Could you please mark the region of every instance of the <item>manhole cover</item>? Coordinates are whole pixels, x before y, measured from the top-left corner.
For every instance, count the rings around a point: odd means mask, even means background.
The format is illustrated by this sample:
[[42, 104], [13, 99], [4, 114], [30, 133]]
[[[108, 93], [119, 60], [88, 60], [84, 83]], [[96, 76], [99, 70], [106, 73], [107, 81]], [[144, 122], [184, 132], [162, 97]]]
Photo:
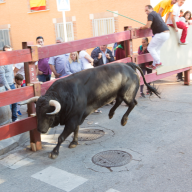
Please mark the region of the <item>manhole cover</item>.
[[103, 136], [104, 136], [105, 132], [103, 130], [95, 129], [82, 129], [84, 130], [80, 130], [78, 134], [78, 141], [89, 141], [98, 139]]
[[104, 167], [119, 167], [127, 164], [131, 161], [132, 157], [130, 154], [124, 151], [114, 150], [111, 150], [107, 151], [101, 152], [97, 154], [94, 156], [93, 156], [92, 160], [94, 164]]

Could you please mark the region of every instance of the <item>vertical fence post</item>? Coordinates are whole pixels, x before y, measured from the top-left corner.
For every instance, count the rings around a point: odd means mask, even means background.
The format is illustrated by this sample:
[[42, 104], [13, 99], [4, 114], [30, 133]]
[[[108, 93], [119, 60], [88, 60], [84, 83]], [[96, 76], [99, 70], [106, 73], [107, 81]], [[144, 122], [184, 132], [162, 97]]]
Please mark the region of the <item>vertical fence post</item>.
[[[133, 48], [132, 39], [128, 39], [130, 40], [126, 40], [124, 44], [125, 46], [125, 51], [126, 57], [131, 57], [132, 59], [133, 53]], [[130, 30], [133, 28], [130, 26], [125, 26], [124, 29], [124, 31]]]
[[[37, 81], [36, 72], [35, 62], [38, 61], [38, 47], [36, 46], [32, 46], [31, 43], [23, 42], [22, 44], [22, 48], [25, 49], [29, 48], [31, 50], [32, 60], [33, 61], [24, 63], [25, 73], [26, 85], [29, 86], [34, 85], [34, 90], [35, 96], [41, 96], [35, 93], [37, 93], [41, 92], [36, 90], [39, 89], [40, 89], [39, 82]], [[30, 139], [31, 147], [32, 151], [37, 151], [42, 149], [41, 140], [41, 136], [37, 129], [35, 129], [30, 131]], [[30, 103], [29, 105], [28, 103], [28, 116], [32, 116], [30, 115], [36, 112], [35, 108], [35, 104], [34, 103]], [[29, 46], [30, 44], [30, 48]]]
[[184, 85], [190, 85], [190, 70], [186, 70], [188, 71], [184, 71]]

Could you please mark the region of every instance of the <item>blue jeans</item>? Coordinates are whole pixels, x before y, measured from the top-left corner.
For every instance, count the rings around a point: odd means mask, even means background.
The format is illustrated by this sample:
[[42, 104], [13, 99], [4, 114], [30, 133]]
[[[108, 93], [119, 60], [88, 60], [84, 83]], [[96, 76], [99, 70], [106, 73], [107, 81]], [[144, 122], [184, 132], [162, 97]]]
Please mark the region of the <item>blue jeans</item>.
[[[17, 111], [17, 103], [13, 103], [15, 104], [11, 104], [10, 106], [12, 114], [12, 122], [16, 122], [15, 121], [17, 118], [17, 113], [16, 115]], [[10, 86], [11, 89], [15, 89], [15, 85], [13, 84], [11, 85]], [[6, 90], [7, 90], [7, 89], [6, 88]]]
[[46, 75], [42, 74], [44, 75], [38, 75], [38, 78], [40, 82], [43, 82], [50, 81], [51, 77], [51, 75]]

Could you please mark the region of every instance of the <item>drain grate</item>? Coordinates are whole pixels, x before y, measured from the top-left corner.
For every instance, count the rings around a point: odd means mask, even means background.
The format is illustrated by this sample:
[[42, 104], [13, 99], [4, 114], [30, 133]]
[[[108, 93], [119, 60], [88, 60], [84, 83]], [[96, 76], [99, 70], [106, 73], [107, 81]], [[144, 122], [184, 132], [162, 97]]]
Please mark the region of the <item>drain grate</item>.
[[95, 129], [82, 129], [84, 130], [80, 130], [78, 134], [78, 141], [89, 141], [98, 139], [106, 134], [105, 133], [103, 130]]
[[123, 166], [127, 164], [131, 161], [132, 157], [131, 154], [128, 153], [124, 151], [114, 150], [111, 150], [107, 151], [101, 152], [92, 157], [92, 162], [95, 164], [104, 167], [118, 167]]

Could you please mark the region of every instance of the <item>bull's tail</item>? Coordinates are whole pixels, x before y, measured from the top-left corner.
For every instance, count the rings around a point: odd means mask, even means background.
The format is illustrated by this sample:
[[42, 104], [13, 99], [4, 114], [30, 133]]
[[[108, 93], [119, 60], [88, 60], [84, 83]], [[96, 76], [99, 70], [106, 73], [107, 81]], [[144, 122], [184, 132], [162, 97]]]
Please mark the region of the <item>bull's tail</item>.
[[142, 76], [144, 83], [147, 87], [149, 91], [154, 93], [155, 94], [160, 98], [161, 98], [160, 95], [160, 94], [156, 88], [151, 86], [147, 83], [145, 78], [143, 72], [139, 66], [134, 63], [126, 63], [134, 69], [138, 69]]

